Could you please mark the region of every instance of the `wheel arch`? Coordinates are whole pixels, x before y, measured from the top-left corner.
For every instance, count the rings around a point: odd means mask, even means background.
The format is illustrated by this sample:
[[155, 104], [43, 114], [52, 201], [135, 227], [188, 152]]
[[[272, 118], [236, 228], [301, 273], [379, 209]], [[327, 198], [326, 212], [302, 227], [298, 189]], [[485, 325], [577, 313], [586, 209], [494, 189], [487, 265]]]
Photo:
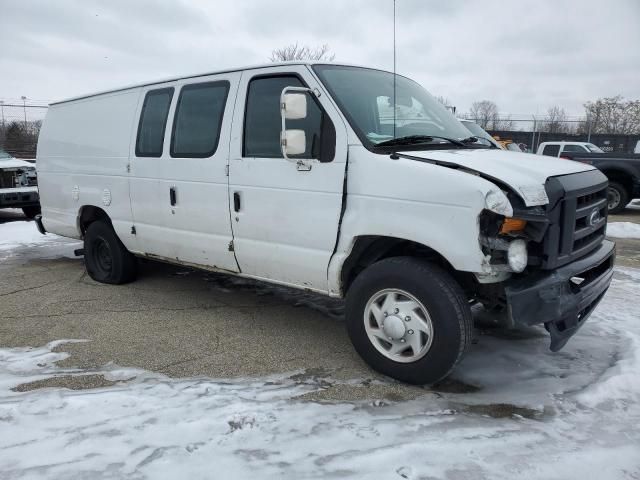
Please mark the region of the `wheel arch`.
[[633, 177], [631, 173], [627, 171], [620, 169], [610, 168], [608, 169], [603, 169], [602, 172], [608, 179], [611, 183], [611, 181], [621, 184], [627, 191], [630, 198], [633, 191]]
[[92, 205], [84, 205], [79, 209], [77, 217], [77, 228], [81, 238], [84, 238], [87, 229], [91, 223], [99, 220], [106, 221], [109, 225], [113, 225], [110, 218], [106, 211], [99, 207]]
[[351, 252], [343, 263], [340, 272], [340, 279], [341, 293], [345, 296], [354, 279], [367, 267], [385, 258], [405, 256], [426, 259], [438, 265], [453, 276], [465, 290], [474, 275], [456, 270], [453, 266], [441, 253], [430, 247], [415, 241], [395, 237], [375, 235], [362, 235], [355, 238]]

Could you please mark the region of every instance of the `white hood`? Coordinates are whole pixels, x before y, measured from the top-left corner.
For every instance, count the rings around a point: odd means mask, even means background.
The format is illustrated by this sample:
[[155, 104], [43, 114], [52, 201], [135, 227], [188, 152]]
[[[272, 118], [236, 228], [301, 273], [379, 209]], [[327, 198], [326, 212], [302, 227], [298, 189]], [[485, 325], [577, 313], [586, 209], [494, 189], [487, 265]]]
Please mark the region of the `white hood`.
[[403, 155], [450, 163], [487, 175], [503, 182], [513, 188], [523, 199], [527, 206], [543, 205], [549, 202], [544, 187], [546, 180], [551, 177], [593, 170], [592, 166], [568, 160], [545, 156], [494, 149], [470, 149], [468, 150], [439, 150], [402, 152]]
[[35, 168], [35, 165], [31, 163], [11, 157], [6, 158], [0, 158], [0, 169], [11, 168], [20, 168], [24, 169], [31, 168]]

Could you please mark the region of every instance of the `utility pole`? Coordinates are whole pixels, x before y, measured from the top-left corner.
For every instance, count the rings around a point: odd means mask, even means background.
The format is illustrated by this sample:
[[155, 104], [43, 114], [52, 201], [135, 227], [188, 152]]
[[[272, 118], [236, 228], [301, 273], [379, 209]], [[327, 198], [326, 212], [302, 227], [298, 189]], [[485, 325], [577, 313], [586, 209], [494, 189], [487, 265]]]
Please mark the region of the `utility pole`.
[[24, 124], [26, 128], [27, 123], [26, 110], [26, 101], [27, 97], [25, 96], [21, 96], [21, 98], [23, 102], [24, 120]]
[[532, 115], [533, 121], [533, 125], [532, 140], [531, 149], [532, 153], [536, 153], [535, 144], [535, 140], [537, 124], [537, 120], [535, 115]]

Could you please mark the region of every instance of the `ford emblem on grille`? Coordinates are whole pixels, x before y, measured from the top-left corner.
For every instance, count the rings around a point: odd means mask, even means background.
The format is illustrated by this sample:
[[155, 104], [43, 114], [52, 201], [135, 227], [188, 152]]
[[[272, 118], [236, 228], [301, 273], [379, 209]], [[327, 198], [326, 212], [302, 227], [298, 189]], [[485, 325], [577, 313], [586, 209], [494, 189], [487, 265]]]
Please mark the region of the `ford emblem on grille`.
[[592, 226], [596, 225], [600, 220], [601, 218], [600, 214], [599, 209], [594, 209], [589, 216], [589, 225]]

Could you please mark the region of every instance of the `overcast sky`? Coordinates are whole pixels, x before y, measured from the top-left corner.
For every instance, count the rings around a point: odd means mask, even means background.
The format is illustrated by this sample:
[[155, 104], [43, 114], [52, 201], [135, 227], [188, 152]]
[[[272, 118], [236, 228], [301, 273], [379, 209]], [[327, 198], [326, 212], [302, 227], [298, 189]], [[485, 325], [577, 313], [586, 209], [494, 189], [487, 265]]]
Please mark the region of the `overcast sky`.
[[[24, 95], [33, 100], [53, 101], [80, 94], [165, 77], [267, 62], [272, 49], [293, 42], [312, 45], [328, 43], [339, 61], [392, 69], [392, 0], [234, 0], [184, 1], [125, 0], [0, 0], [0, 99], [12, 101]], [[397, 71], [415, 79], [435, 95], [445, 96], [464, 113], [475, 100], [492, 99], [503, 113], [518, 114], [544, 113], [550, 105], [560, 105], [571, 115], [581, 115], [584, 101], [617, 94], [636, 99], [640, 98], [640, 0], [551, 0], [513, 1], [397, 0]]]

